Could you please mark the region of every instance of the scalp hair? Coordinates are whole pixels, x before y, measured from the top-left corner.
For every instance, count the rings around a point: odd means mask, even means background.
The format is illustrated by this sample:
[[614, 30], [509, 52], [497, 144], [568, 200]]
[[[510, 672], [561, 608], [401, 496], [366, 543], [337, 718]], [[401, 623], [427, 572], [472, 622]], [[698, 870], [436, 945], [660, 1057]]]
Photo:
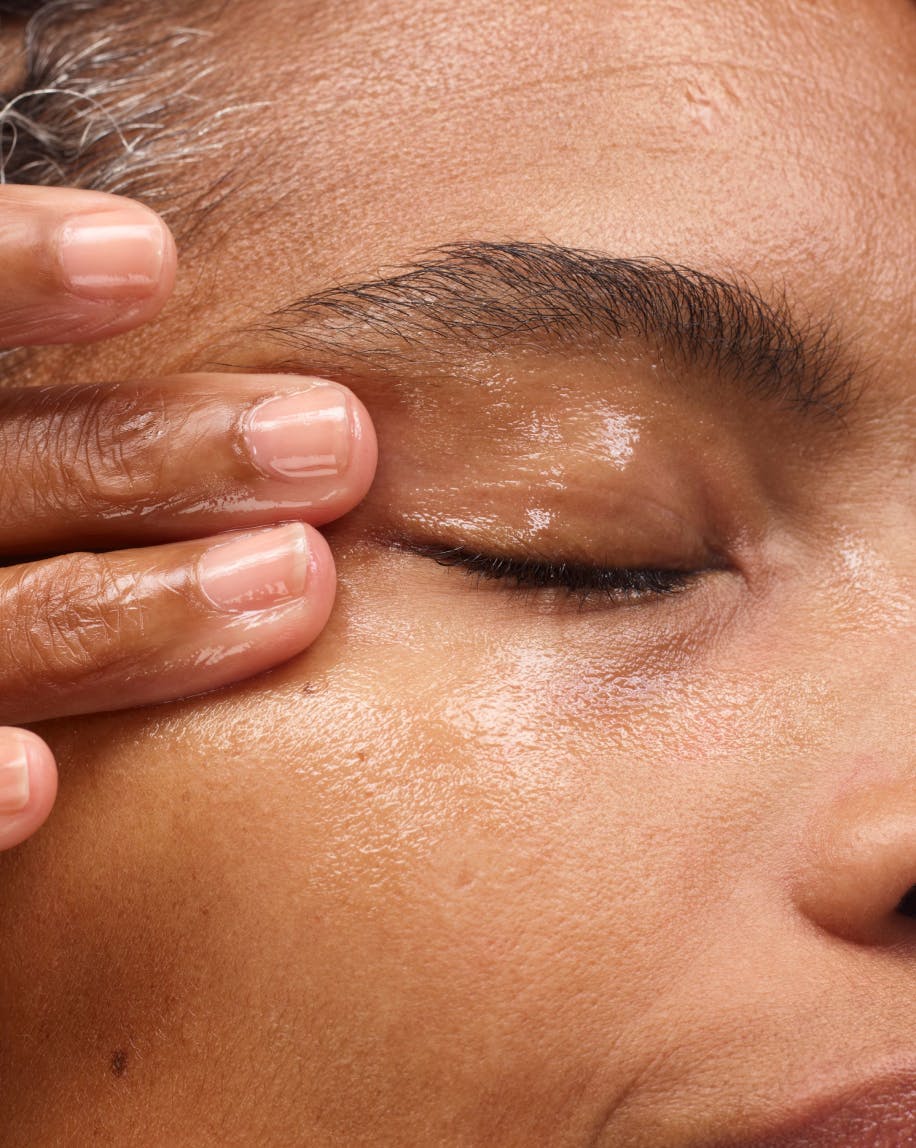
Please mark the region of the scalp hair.
[[214, 19], [226, 5], [203, 0], [193, 5], [194, 26], [187, 26], [180, 18], [189, 11], [186, 3], [120, 0], [6, 0], [0, 4], [0, 43], [6, 75], [15, 74], [15, 82], [0, 93], [0, 182], [78, 187], [131, 196], [153, 207], [179, 226], [185, 239], [227, 189], [193, 179], [193, 169], [205, 155], [232, 142], [232, 114], [243, 109], [215, 105], [205, 96], [217, 65], [212, 48]]

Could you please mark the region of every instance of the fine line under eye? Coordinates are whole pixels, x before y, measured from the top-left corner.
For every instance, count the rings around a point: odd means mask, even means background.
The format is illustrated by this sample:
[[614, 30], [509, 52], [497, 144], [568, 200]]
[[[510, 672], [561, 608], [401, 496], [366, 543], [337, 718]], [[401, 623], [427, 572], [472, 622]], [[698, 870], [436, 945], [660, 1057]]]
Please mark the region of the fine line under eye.
[[685, 588], [697, 572], [662, 568], [618, 568], [595, 566], [564, 561], [552, 561], [539, 557], [517, 557], [485, 553], [462, 547], [441, 547], [424, 545], [411, 547], [415, 552], [432, 559], [442, 566], [459, 568], [485, 579], [508, 582], [510, 587], [525, 590], [556, 589], [584, 597], [596, 594], [623, 601], [670, 595]]

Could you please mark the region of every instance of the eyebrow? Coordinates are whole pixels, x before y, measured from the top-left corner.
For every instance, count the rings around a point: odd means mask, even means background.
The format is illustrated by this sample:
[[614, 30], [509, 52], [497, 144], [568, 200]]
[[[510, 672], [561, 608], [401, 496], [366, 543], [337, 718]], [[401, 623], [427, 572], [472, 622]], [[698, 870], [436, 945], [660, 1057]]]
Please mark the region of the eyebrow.
[[474, 242], [447, 245], [393, 275], [321, 290], [278, 310], [256, 331], [295, 351], [297, 358], [273, 364], [275, 369], [300, 368], [305, 357], [314, 369], [334, 371], [348, 366], [399, 371], [407, 364], [441, 362], [443, 357], [532, 348], [600, 354], [634, 341], [637, 349], [657, 354], [666, 366], [710, 373], [744, 397], [762, 398], [802, 413], [841, 422], [851, 402], [856, 370], [854, 359], [833, 322], [794, 315], [785, 297], [769, 302], [748, 285], [659, 259], [623, 259], [551, 244]]

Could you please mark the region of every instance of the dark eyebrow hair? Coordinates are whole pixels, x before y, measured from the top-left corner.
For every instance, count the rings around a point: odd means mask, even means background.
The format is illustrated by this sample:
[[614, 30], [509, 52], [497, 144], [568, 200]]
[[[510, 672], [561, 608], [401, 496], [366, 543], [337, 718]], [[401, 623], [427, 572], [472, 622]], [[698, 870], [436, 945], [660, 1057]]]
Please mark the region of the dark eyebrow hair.
[[351, 364], [397, 369], [404, 359], [430, 362], [443, 355], [536, 346], [596, 353], [630, 339], [656, 352], [669, 365], [710, 371], [742, 391], [806, 412], [840, 418], [850, 401], [855, 364], [832, 322], [795, 318], [784, 298], [768, 303], [749, 286], [659, 259], [622, 259], [550, 244], [473, 242], [447, 245], [391, 276], [334, 287], [310, 295], [274, 313], [258, 331], [308, 357], [316, 368], [334, 370]]

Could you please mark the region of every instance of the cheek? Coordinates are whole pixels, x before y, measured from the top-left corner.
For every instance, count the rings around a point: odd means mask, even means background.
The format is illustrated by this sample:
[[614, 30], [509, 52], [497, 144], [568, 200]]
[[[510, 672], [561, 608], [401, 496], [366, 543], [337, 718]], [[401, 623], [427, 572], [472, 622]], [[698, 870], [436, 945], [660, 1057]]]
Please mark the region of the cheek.
[[[362, 1143], [346, 1123], [390, 1129], [403, 1113], [406, 1143], [419, 1118], [481, 1122], [480, 1143], [502, 1142], [493, 1130], [508, 1113], [534, 1144], [565, 1115], [581, 1120], [621, 1089], [657, 1048], [660, 1007], [667, 1037], [677, 1041], [695, 1027], [697, 955], [738, 929], [728, 900], [755, 833], [771, 831], [813, 696], [797, 697], [778, 643], [762, 657], [729, 647], [727, 675], [714, 662], [666, 675], [621, 673], [604, 641], [557, 641], [542, 620], [510, 621], [479, 596], [443, 588], [429, 593], [373, 564], [341, 563], [341, 600], [326, 633], [305, 657], [242, 687], [190, 703], [62, 726], [50, 734], [64, 762], [62, 802], [37, 845], [52, 862], [54, 892], [74, 923], [59, 999], [68, 1001], [60, 1048], [75, 1082], [86, 1059], [82, 1033], [99, 1032], [102, 1047], [117, 1047], [127, 1007], [134, 1046], [165, 1064], [161, 1077], [213, 1088], [212, 1068], [201, 1062], [188, 1074], [182, 1060], [191, 1044], [244, 1050], [219, 1068], [238, 1091], [250, 1086], [246, 1065], [265, 1058], [279, 1065], [271, 1096], [292, 1113], [316, 1105], [346, 1143]], [[47, 965], [56, 943], [52, 920], [19, 933], [23, 968]], [[45, 877], [23, 868], [21, 897]], [[104, 994], [93, 988], [102, 966], [108, 979]]]
[[[346, 1040], [354, 1017], [382, 1043], [390, 1088], [402, 1091], [408, 1078], [442, 1095], [444, 1068], [477, 1092], [485, 1079], [522, 1106], [532, 1087], [554, 1099], [589, 1078], [613, 1090], [651, 1050], [645, 1018], [661, 994], [671, 1002], [670, 1020], [678, 1023], [677, 986], [721, 923], [731, 884], [753, 833], [774, 811], [770, 778], [758, 746], [786, 746], [794, 722], [783, 698], [767, 695], [748, 666], [729, 675], [688, 673], [651, 678], [620, 675], [592, 642], [558, 648], [540, 625], [489, 621], [448, 594], [411, 599], [408, 623], [404, 597], [377, 572], [350, 582], [328, 634], [306, 659], [275, 674], [247, 711], [244, 729], [272, 750], [256, 819], [246, 829], [260, 868], [296, 885], [293, 902], [275, 885], [276, 930], [290, 970], [287, 990], [301, 1008], [303, 982], [319, 990], [324, 1038]], [[241, 724], [228, 703], [217, 705], [207, 728], [210, 744]], [[261, 902], [258, 929], [274, 910]], [[231, 760], [231, 741], [215, 756]]]

